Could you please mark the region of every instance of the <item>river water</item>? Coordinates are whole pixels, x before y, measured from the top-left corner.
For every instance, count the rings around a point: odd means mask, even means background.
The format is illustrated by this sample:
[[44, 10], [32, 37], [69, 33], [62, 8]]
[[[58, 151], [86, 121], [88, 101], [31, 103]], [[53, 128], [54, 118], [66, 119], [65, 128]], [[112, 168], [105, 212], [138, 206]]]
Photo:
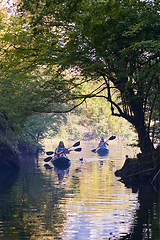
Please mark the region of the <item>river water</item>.
[[[47, 162], [52, 169], [46, 169], [44, 160], [48, 155], [42, 154], [37, 158], [26, 157], [22, 162], [21, 168], [19, 172], [15, 172], [1, 173], [0, 182], [0, 240], [23, 240], [25, 239], [38, 240], [42, 239], [47, 240], [53, 239], [72, 240], [82, 240], [89, 239], [93, 240], [112, 239], [133, 239], [137, 240], [144, 239], [151, 239], [156, 240], [160, 239], [160, 228], [159, 193], [153, 187], [138, 189], [127, 188], [123, 183], [119, 181], [114, 172], [122, 167], [125, 160], [125, 155], [132, 157], [136, 155], [136, 151], [129, 147], [123, 145], [119, 142], [114, 140], [109, 142], [109, 155], [101, 157], [90, 151], [98, 146], [96, 142], [81, 142], [82, 152], [71, 151], [69, 157], [71, 160], [71, 166], [66, 171], [59, 171], [55, 170], [51, 162]], [[45, 142], [45, 151], [53, 150], [56, 146], [56, 142], [49, 140]], [[65, 142], [66, 147], [72, 146], [75, 142]]]

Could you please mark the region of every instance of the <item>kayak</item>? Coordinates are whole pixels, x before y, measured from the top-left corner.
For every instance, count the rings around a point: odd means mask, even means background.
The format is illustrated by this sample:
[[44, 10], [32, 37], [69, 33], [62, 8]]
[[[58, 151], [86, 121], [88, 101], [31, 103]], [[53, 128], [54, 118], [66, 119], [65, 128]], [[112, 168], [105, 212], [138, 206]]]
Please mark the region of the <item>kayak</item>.
[[106, 147], [101, 147], [96, 149], [96, 153], [99, 153], [97, 154], [104, 156], [102, 155], [106, 155], [110, 152], [109, 151]]
[[66, 169], [71, 165], [71, 161], [68, 157], [64, 156], [60, 156], [62, 157], [54, 157], [51, 161], [53, 165], [57, 168], [61, 170], [65, 170]]

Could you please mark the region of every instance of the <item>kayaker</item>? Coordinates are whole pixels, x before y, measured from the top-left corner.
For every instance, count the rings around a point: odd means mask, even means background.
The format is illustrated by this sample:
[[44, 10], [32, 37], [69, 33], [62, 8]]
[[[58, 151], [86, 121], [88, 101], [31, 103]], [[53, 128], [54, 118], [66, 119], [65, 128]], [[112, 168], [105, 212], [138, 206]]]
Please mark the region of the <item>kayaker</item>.
[[60, 141], [58, 146], [56, 150], [55, 149], [55, 154], [58, 156], [65, 156], [65, 155], [70, 153], [70, 149], [69, 151], [64, 145], [63, 141]]
[[107, 144], [108, 146], [108, 143], [104, 141], [104, 137], [101, 137], [100, 141], [98, 145], [98, 148], [103, 147], [107, 148], [106, 147]]

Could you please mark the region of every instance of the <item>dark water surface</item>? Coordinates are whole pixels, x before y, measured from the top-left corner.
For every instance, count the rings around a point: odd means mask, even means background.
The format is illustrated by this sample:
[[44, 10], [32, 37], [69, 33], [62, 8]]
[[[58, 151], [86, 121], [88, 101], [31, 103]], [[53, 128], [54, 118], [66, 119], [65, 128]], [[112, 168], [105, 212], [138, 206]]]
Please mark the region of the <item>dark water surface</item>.
[[[47, 170], [44, 166], [44, 159], [48, 156], [43, 154], [37, 159], [28, 158], [24, 159], [20, 172], [2, 172], [0, 175], [0, 240], [25, 240], [23, 239], [40, 240], [60, 239], [67, 240], [82, 240], [89, 239], [93, 240], [112, 239], [129, 239], [136, 240], [147, 239], [160, 240], [160, 205], [159, 190], [153, 188], [153, 186], [140, 187], [138, 190], [125, 187], [123, 183], [119, 182], [114, 173], [118, 169], [122, 167], [125, 160], [125, 155], [133, 156], [136, 155], [135, 150], [124, 146], [116, 141], [109, 142], [109, 155], [101, 157], [90, 151], [96, 147], [97, 143], [93, 142], [81, 142], [82, 152], [76, 152], [72, 151], [69, 156], [72, 162], [70, 168], [65, 171], [61, 171], [55, 170], [51, 162], [47, 163], [53, 168]], [[45, 143], [45, 151], [53, 150], [56, 146], [55, 142], [49, 141]], [[75, 142], [68, 142], [65, 146], [72, 146]]]

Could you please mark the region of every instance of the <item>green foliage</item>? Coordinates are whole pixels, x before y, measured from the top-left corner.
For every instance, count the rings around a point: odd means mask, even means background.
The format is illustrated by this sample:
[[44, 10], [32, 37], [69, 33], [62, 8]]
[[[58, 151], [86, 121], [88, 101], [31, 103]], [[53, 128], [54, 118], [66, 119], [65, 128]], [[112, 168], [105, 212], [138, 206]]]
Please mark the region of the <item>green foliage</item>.
[[99, 137], [103, 135], [106, 137], [108, 137], [112, 135], [116, 135], [118, 137], [124, 138], [128, 140], [133, 140], [134, 134], [129, 123], [122, 118], [118, 118], [111, 116], [110, 106], [109, 105], [104, 99], [98, 98], [93, 98], [88, 100], [73, 112], [67, 114], [67, 121], [65, 124], [61, 123], [58, 134], [55, 136], [57, 137], [65, 139], [70, 139], [74, 140], [79, 139], [86, 140], [95, 139], [99, 139]]
[[[47, 50], [47, 42], [49, 37], [46, 32], [43, 36], [34, 33], [34, 29], [29, 25], [30, 17], [25, 14], [21, 17], [18, 13], [15, 17], [11, 16], [10, 19], [3, 19], [3, 28], [0, 33], [0, 45], [1, 53], [0, 58], [1, 62], [0, 81], [0, 113], [6, 116], [9, 122], [16, 126], [26, 120], [27, 117], [32, 115], [37, 112], [52, 112], [54, 107], [53, 102], [54, 98], [56, 102], [56, 91], [60, 93], [60, 80], [57, 84], [57, 78], [54, 73], [54, 69], [50, 70], [46, 68], [48, 59], [52, 54], [52, 62], [54, 59], [51, 49]], [[56, 37], [54, 43], [52, 40], [51, 46], [56, 45]], [[54, 85], [57, 86], [54, 92]], [[50, 86], [50, 82], [52, 82], [52, 87]]]
[[22, 129], [24, 128], [26, 130], [24, 136], [24, 138], [28, 140], [27, 142], [32, 142], [34, 141], [38, 143], [39, 142], [44, 138], [47, 137], [53, 137], [58, 133], [60, 126], [62, 122], [65, 123], [66, 121], [64, 114], [54, 115], [56, 114], [40, 114], [33, 116], [26, 120], [25, 124]]
[[66, 116], [63, 114], [46, 114], [42, 113], [44, 114], [36, 114], [27, 118], [25, 122], [16, 125], [16, 131], [13, 131], [9, 124], [2, 118], [0, 118], [0, 124], [1, 122], [0, 129], [0, 138], [11, 145], [16, 149], [17, 149], [17, 145], [21, 142], [22, 142], [31, 147], [39, 147], [43, 138], [47, 138], [54, 137], [57, 135], [60, 130], [62, 123], [65, 124], [67, 121]]
[[[143, 152], [153, 147], [150, 139], [151, 121], [157, 114], [159, 107], [158, 99], [160, 90], [159, 74], [160, 70], [159, 56], [160, 54], [159, 50], [160, 34], [159, 1], [122, 0], [114, 1], [100, 1], [96, 0], [90, 1], [74, 1], [69, 0], [52, 2], [52, 0], [33, 0], [31, 5], [29, 0], [25, 0], [20, 2], [17, 14], [14, 18], [4, 21], [3, 26], [5, 30], [1, 31], [1, 59], [3, 63], [0, 74], [0, 92], [1, 96], [0, 101], [0, 112], [6, 115], [9, 121], [15, 124], [20, 121], [23, 122], [26, 118], [36, 112], [68, 112], [78, 106], [90, 99], [101, 98], [109, 102], [112, 116], [122, 117], [134, 126], [138, 134], [140, 147]], [[94, 124], [96, 119], [104, 109], [97, 105], [98, 111], [95, 112], [94, 108], [89, 108], [89, 112], [84, 110], [84, 116], [88, 119], [90, 124]], [[105, 131], [102, 116], [100, 122], [101, 127], [101, 131]]]

